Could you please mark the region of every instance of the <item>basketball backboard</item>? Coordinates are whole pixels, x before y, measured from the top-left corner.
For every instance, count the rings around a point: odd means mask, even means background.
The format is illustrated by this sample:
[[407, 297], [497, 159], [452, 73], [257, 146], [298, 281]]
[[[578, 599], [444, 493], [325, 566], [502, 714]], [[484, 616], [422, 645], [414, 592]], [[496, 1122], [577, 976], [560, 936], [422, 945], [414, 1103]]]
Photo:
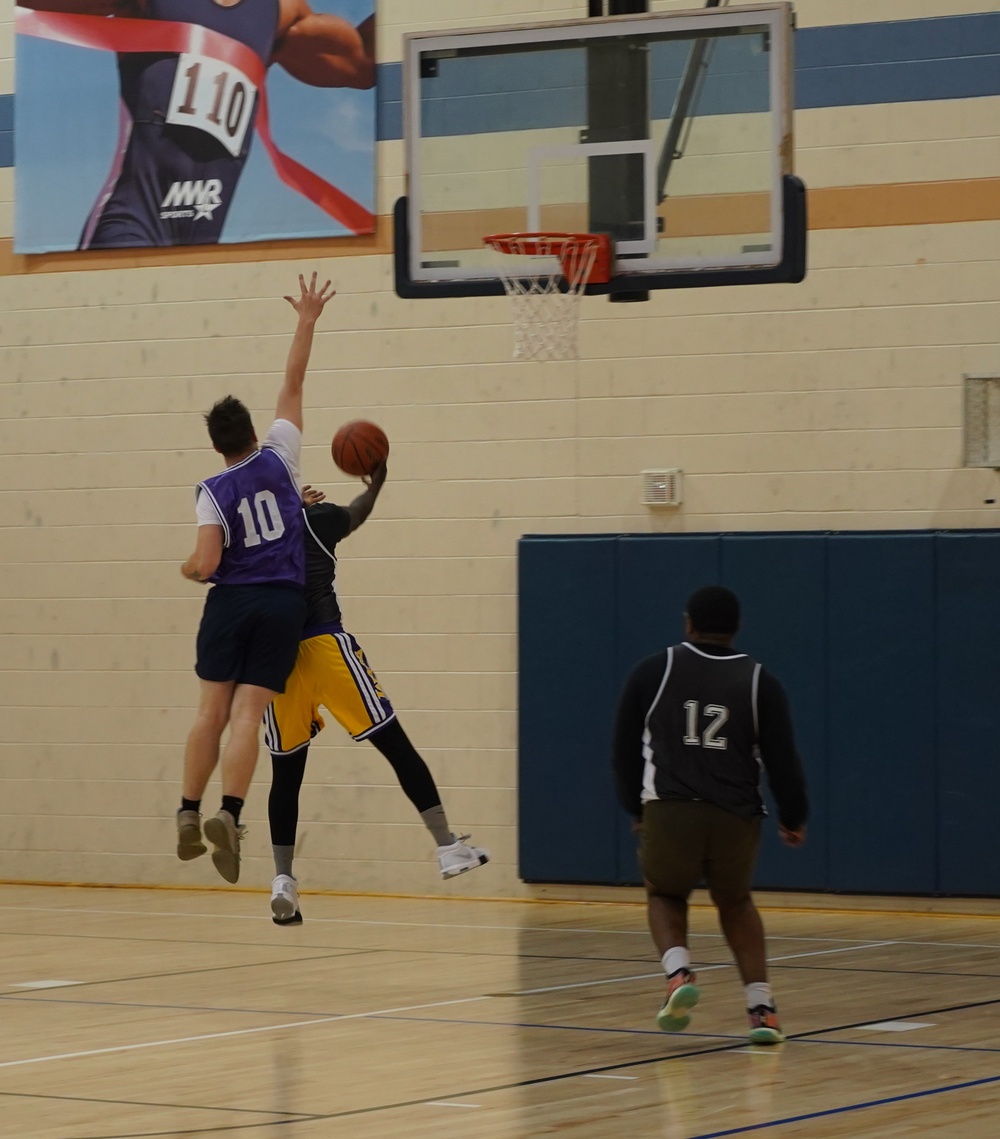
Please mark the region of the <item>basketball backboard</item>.
[[[612, 281], [587, 287], [587, 293], [619, 293], [656, 288], [801, 280], [805, 273], [805, 193], [793, 172], [792, 109], [792, 4], [769, 4], [408, 35], [404, 47], [404, 127], [408, 192], [395, 209], [396, 287], [401, 297], [499, 295], [498, 254], [481, 241], [490, 233], [549, 230], [608, 233], [616, 244]], [[552, 270], [552, 266], [524, 258], [524, 277]]]

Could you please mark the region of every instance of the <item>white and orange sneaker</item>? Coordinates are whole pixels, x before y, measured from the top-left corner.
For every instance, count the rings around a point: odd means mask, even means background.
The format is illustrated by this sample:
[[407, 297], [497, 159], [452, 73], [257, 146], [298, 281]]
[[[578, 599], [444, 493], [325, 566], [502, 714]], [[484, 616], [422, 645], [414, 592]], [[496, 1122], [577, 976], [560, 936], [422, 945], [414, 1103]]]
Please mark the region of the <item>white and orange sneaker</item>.
[[781, 1031], [775, 1008], [764, 1005], [760, 1005], [755, 1008], [747, 1011], [750, 1025], [749, 1039], [752, 1043], [761, 1044], [775, 1044], [784, 1042], [785, 1038]]
[[668, 978], [666, 999], [656, 1018], [658, 1026], [665, 1032], [680, 1032], [689, 1026], [691, 1018], [688, 1011], [696, 1005], [700, 998], [700, 990], [696, 984], [696, 975], [687, 969], [679, 969]]

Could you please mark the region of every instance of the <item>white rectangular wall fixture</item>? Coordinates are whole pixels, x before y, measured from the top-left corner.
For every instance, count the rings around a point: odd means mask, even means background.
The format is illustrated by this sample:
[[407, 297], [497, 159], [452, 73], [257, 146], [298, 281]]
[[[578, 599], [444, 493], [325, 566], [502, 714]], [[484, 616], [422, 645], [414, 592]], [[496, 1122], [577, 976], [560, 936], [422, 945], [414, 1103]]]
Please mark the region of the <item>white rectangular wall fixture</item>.
[[968, 467], [982, 467], [1000, 469], [1000, 374], [967, 374], [963, 375], [964, 393], [963, 436], [963, 466]]
[[683, 470], [676, 469], [648, 469], [642, 471], [642, 504], [649, 506], [661, 506], [676, 507], [682, 503], [682, 492]]

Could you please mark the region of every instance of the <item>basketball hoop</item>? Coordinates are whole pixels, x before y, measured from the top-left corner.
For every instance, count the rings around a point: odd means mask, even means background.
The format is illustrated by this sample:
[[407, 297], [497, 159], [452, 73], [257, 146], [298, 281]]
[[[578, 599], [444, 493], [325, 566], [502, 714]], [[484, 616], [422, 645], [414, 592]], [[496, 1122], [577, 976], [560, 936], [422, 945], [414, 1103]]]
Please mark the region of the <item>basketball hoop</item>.
[[484, 237], [483, 243], [502, 253], [519, 256], [556, 258], [558, 265], [552, 271], [529, 277], [519, 275], [524, 267], [521, 262], [503, 263], [499, 271], [506, 293], [513, 303], [515, 339], [514, 359], [572, 359], [577, 357], [579, 302], [587, 283], [606, 283], [610, 276], [612, 255], [611, 240], [606, 234], [537, 232], [497, 234]]

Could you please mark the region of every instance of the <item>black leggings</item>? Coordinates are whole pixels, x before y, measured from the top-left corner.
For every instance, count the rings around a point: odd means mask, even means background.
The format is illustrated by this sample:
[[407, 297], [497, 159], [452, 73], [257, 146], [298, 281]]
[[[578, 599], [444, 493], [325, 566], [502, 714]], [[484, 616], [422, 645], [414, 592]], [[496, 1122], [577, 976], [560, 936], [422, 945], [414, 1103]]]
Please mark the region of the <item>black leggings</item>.
[[[433, 778], [425, 762], [413, 746], [396, 718], [367, 738], [392, 766], [403, 791], [420, 813], [440, 805], [441, 799]], [[290, 755], [272, 755], [272, 782], [268, 802], [271, 841], [274, 846], [294, 846], [296, 838], [299, 796], [309, 749], [308, 744]]]

